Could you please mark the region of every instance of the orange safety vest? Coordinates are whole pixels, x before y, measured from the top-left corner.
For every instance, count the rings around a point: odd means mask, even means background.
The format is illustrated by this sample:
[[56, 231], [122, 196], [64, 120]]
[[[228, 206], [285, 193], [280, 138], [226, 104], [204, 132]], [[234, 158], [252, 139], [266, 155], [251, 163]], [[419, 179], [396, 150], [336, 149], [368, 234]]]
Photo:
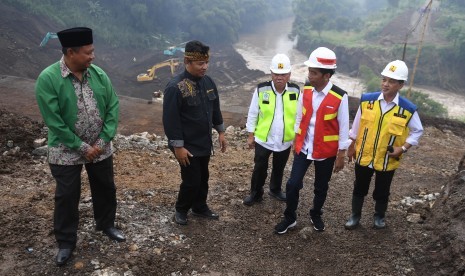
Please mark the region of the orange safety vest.
[[[314, 136], [312, 157], [316, 159], [323, 159], [335, 156], [337, 155], [339, 144], [339, 124], [337, 120], [338, 110], [343, 97], [346, 92], [337, 86], [333, 85], [330, 90], [321, 103], [316, 113], [315, 131]], [[299, 126], [298, 132], [296, 133], [295, 148], [296, 153], [299, 154], [303, 146], [313, 112], [312, 102], [313, 94], [313, 87], [308, 84], [306, 84], [303, 91], [302, 108], [302, 119]]]

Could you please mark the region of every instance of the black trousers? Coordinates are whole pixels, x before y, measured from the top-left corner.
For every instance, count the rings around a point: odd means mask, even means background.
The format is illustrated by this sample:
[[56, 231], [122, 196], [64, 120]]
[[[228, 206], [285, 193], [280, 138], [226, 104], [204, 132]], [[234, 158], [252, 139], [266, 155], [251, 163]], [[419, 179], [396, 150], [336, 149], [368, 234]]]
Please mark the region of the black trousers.
[[375, 187], [373, 193], [373, 198], [376, 202], [383, 203], [387, 203], [389, 199], [391, 183], [395, 172], [395, 170], [391, 171], [377, 171], [372, 168], [365, 166], [361, 166], [355, 163], [355, 177], [353, 195], [359, 197], [365, 197], [368, 193], [371, 180], [374, 173], [375, 175]]
[[308, 168], [313, 161], [315, 169], [314, 194], [313, 206], [310, 212], [313, 215], [322, 215], [322, 209], [326, 199], [330, 181], [336, 157], [331, 157], [321, 161], [315, 161], [307, 159], [307, 155], [302, 152], [298, 154], [295, 154], [290, 177], [286, 185], [286, 208], [284, 214], [286, 219], [290, 222], [296, 221], [297, 217], [296, 211], [299, 203], [299, 192], [303, 187], [303, 180]]
[[209, 167], [210, 156], [205, 156], [203, 157], [189, 157], [190, 164], [186, 167], [180, 165], [181, 171], [181, 176], [182, 180], [175, 208], [178, 212], [187, 213], [191, 209], [196, 212], [204, 212], [209, 208], [206, 202], [208, 194]]
[[[81, 191], [81, 173], [83, 165], [60, 165], [50, 164], [51, 172], [56, 181], [55, 203], [54, 216], [54, 232], [59, 248], [74, 248], [77, 241], [77, 232], [79, 221], [79, 211], [78, 209]], [[85, 164], [86, 171], [89, 179], [91, 191], [94, 215], [97, 230], [102, 230], [109, 227], [113, 227], [116, 214], [116, 189], [114, 181], [113, 160], [112, 155], [108, 158], [100, 162]]]
[[289, 157], [291, 147], [283, 151], [279, 152], [273, 151], [266, 148], [257, 143], [255, 143], [254, 167], [251, 180], [251, 193], [255, 193], [255, 197], [259, 197], [263, 195], [263, 187], [265, 183], [268, 173], [268, 163], [270, 155], [273, 154], [272, 163], [272, 169], [270, 183], [270, 190], [273, 192], [280, 192], [282, 189], [282, 182], [284, 169]]

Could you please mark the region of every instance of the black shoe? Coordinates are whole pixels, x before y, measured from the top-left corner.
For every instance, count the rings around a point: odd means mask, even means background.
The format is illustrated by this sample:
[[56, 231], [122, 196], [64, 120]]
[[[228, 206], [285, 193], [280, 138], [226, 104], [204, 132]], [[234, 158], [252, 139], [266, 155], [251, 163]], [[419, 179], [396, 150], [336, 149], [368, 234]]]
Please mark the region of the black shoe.
[[325, 230], [325, 226], [323, 221], [321, 217], [321, 215], [314, 215], [313, 217], [312, 215], [310, 219], [313, 226], [316, 231], [323, 231]]
[[250, 195], [246, 197], [243, 201], [243, 204], [248, 206], [252, 206], [254, 203], [258, 203], [263, 201], [263, 197], [261, 196], [258, 197], [254, 194], [250, 194]]
[[122, 233], [121, 231], [114, 227], [110, 227], [105, 229], [104, 228], [103, 233], [106, 235], [112, 240], [119, 241], [117, 242], [122, 242], [126, 241], [126, 239]]
[[285, 219], [276, 225], [274, 230], [276, 234], [282, 234], [286, 233], [288, 229], [291, 229], [295, 227], [296, 225], [296, 221], [292, 222], [290, 222]]
[[62, 248], [64, 249], [59, 249], [56, 258], [56, 262], [57, 266], [61, 266], [65, 265], [72, 256], [73, 249], [71, 248]]
[[280, 201], [286, 201], [286, 194], [280, 191], [276, 192], [271, 191], [270, 190], [268, 194], [272, 197]]
[[202, 212], [198, 212], [192, 211], [192, 213], [194, 216], [201, 217], [205, 218], [218, 220], [219, 218], [219, 214], [213, 212], [209, 209], [206, 209], [208, 210]]
[[183, 213], [181, 212], [175, 211], [174, 219], [177, 224], [183, 225], [187, 225], [188, 220], [187, 219], [187, 213]]

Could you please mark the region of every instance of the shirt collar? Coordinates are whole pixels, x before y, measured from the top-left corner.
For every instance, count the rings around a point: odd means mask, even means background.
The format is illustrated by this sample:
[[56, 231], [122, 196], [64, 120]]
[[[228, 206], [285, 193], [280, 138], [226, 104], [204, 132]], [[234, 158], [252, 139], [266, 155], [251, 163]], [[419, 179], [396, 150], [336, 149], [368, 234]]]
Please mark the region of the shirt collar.
[[329, 92], [333, 85], [331, 81], [328, 81], [327, 85], [321, 90], [323, 91], [318, 91], [314, 88], [316, 87], [314, 87], [313, 91], [318, 93], [321, 92], [326, 96]]
[[200, 80], [204, 77], [198, 77], [194, 76], [185, 69], [184, 72], [184, 76], [189, 79], [195, 82], [201, 81]]
[[[398, 92], [392, 102], [392, 103], [396, 103], [394, 104], [399, 105], [399, 94]], [[387, 103], [384, 98], [384, 93], [383, 95], [382, 91], [378, 97], [378, 100], [382, 100], [386, 102]]]
[[[271, 83], [273, 91], [276, 91], [276, 89], [273, 81], [271, 81]], [[283, 94], [286, 90], [287, 92], [288, 86], [287, 82], [283, 91]]]
[[[62, 56], [62, 58], [60, 60], [60, 64], [61, 76], [64, 78], [68, 77], [69, 75], [73, 75], [72, 72], [67, 66], [64, 60], [64, 56]], [[83, 76], [88, 77], [90, 77], [90, 74], [88, 70], [84, 70], [86, 71], [83, 74]]]

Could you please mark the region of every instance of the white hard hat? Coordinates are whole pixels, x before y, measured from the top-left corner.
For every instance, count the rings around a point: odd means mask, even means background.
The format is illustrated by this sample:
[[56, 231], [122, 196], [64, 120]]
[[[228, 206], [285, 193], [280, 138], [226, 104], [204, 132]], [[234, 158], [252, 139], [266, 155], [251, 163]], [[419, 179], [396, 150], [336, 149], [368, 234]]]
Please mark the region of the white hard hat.
[[404, 61], [399, 60], [395, 60], [387, 64], [387, 65], [380, 75], [382, 75], [393, 79], [406, 81], [408, 77], [408, 69]]
[[336, 61], [336, 57], [335, 53], [331, 50], [325, 47], [320, 47], [316, 49], [310, 54], [310, 55], [308, 60], [303, 63], [308, 67], [315, 68], [331, 69], [335, 69], [337, 68]]
[[286, 74], [290, 72], [291, 71], [291, 67], [290, 60], [285, 54], [278, 54], [273, 57], [273, 58], [271, 62], [270, 71], [276, 74]]

